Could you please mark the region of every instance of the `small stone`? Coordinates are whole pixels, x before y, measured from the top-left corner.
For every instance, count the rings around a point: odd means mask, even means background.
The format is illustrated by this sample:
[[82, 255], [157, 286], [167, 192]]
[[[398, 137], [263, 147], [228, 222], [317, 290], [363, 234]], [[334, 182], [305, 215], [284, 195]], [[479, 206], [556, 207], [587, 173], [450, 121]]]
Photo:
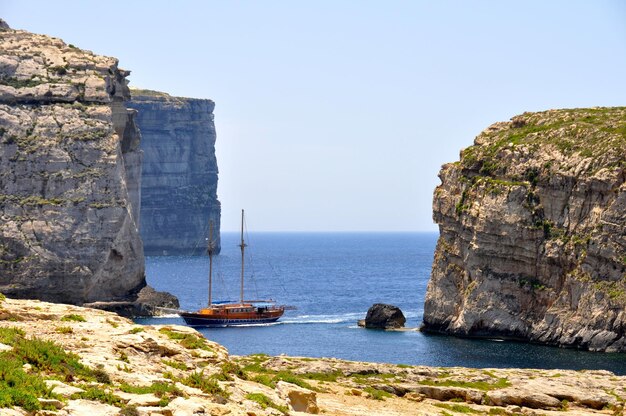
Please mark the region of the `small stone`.
[[66, 398], [70, 397], [74, 394], [84, 392], [84, 390], [73, 386], [68, 385], [57, 380], [43, 380], [47, 387], [52, 388], [52, 392]]
[[410, 392], [406, 394], [403, 397], [409, 400], [416, 401], [414, 402], [419, 402], [423, 401], [425, 397], [421, 394], [416, 392]]
[[61, 401], [54, 399], [50, 399], [38, 398], [38, 400], [42, 407], [47, 407], [52, 406], [57, 409], [61, 409], [65, 406], [64, 405]]
[[319, 413], [319, 408], [317, 405], [317, 396], [315, 392], [303, 388], [287, 382], [279, 381], [276, 386], [276, 388], [280, 397], [288, 401], [289, 404], [294, 411], [316, 414]]

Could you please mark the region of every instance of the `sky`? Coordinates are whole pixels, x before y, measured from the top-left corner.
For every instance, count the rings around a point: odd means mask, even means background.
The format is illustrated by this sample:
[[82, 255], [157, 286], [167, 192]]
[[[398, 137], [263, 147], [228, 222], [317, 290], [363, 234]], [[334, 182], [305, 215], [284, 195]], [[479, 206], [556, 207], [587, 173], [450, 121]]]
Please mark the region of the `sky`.
[[163, 91], [172, 95], [214, 99], [219, 175], [218, 196], [222, 204], [222, 231], [237, 230], [241, 207], [245, 208], [249, 231], [436, 231], [430, 210], [441, 164], [458, 160], [460, 149], [472, 145], [474, 137], [491, 124], [524, 112], [561, 108], [626, 105], [626, 2], [622, 0], [432, 1], [310, 0], [214, 1], [64, 1], [0, 0], [0, 15], [13, 28], [51, 35], [84, 49], [119, 58], [120, 67], [131, 70], [131, 86]]

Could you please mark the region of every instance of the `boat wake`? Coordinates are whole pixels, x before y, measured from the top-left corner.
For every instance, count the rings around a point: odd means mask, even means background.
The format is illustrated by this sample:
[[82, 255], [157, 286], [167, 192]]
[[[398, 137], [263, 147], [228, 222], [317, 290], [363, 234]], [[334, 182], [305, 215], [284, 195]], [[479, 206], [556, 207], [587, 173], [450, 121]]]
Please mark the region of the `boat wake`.
[[351, 322], [353, 323], [364, 317], [363, 313], [348, 313], [342, 314], [304, 315], [283, 318], [280, 322], [283, 324], [330, 324]]
[[[293, 316], [283, 316], [279, 321], [268, 323], [255, 323], [235, 325], [239, 327], [261, 327], [281, 325], [326, 324], [335, 324], [348, 323], [355, 327], [357, 320], [364, 319], [366, 312], [350, 312], [352, 313], [336, 314], [321, 314], [317, 315], [313, 314], [305, 314]], [[179, 314], [165, 314], [163, 315], [155, 316], [151, 319], [163, 319], [180, 318]], [[417, 312], [411, 312], [405, 313], [405, 318], [410, 319], [419, 318], [421, 315]]]
[[181, 317], [179, 315], [175, 313], [170, 313], [172, 314], [165, 314], [149, 317], [152, 319], [166, 319], [177, 318]]
[[[356, 312], [341, 314], [327, 314], [313, 315], [307, 314], [290, 317], [283, 317], [277, 324], [330, 324], [347, 323], [356, 324], [357, 321], [365, 318], [366, 312]], [[417, 312], [412, 312], [413, 311], [404, 314], [407, 319], [419, 318], [421, 315]]]

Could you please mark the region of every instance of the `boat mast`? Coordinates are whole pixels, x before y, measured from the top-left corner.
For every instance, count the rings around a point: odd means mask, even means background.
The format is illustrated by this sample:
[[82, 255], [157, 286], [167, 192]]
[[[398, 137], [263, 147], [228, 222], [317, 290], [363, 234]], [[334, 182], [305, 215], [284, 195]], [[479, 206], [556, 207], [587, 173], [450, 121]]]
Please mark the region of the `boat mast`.
[[213, 257], [215, 246], [213, 240], [213, 222], [211, 219], [209, 226], [209, 239], [207, 248], [207, 252], [209, 256], [209, 272], [208, 295], [208, 306], [210, 307], [212, 304], [212, 269]]
[[242, 208], [241, 225], [241, 242], [240, 246], [241, 250], [241, 278], [240, 299], [240, 303], [243, 304], [244, 302], [244, 252], [246, 245], [244, 241], [244, 211]]

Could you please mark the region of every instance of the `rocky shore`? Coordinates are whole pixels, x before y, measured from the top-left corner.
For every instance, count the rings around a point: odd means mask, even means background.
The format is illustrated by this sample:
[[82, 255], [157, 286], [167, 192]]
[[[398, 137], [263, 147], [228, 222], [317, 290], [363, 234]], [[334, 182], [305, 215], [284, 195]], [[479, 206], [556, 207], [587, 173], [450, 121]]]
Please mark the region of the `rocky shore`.
[[471, 414], [509, 415], [563, 415], [622, 414], [626, 392], [626, 378], [604, 371], [444, 368], [382, 364], [296, 357], [256, 355], [241, 357], [230, 356], [225, 348], [204, 338], [195, 330], [182, 326], [141, 326], [110, 312], [74, 306], [27, 300], [3, 299], [0, 303], [0, 414], [8, 416], [24, 416], [28, 414], [73, 416], [84, 415], [245, 415], [318, 414], [339, 415], [444, 415]]

